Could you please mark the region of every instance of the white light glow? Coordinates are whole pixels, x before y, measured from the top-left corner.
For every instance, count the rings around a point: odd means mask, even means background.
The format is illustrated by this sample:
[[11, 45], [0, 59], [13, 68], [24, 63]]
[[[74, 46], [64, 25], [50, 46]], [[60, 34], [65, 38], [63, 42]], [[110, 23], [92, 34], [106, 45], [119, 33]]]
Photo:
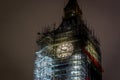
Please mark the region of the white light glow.
[[42, 56], [40, 52], [42, 51], [40, 51], [36, 53], [37, 57], [36, 55], [35, 66], [35, 71], [34, 69], [35, 79], [33, 80], [51, 80], [53, 71], [52, 70], [52, 60], [53, 62], [52, 58], [46, 56]]
[[79, 77], [72, 77], [71, 80], [83, 80]]
[[81, 75], [80, 71], [73, 71], [72, 70], [71, 75], [75, 75], [76, 76]]
[[82, 58], [81, 54], [76, 54], [72, 57], [75, 59], [81, 59]]

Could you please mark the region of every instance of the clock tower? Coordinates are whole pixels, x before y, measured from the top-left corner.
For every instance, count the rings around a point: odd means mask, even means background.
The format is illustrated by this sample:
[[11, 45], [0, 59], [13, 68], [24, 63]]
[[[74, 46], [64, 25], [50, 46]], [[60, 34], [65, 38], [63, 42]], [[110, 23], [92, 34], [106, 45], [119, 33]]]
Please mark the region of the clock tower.
[[51, 30], [49, 28], [44, 31], [46, 32], [40, 33], [38, 35], [42, 37], [37, 40], [37, 44], [40, 46], [40, 50], [36, 52], [35, 66], [34, 75], [34, 80], [102, 80], [102, 74], [101, 59], [100, 44], [96, 38], [93, 33], [86, 25], [82, 19], [82, 12], [78, 5], [77, 0], [69, 0], [67, 4], [64, 9], [64, 17], [61, 23], [58, 27], [58, 28]]

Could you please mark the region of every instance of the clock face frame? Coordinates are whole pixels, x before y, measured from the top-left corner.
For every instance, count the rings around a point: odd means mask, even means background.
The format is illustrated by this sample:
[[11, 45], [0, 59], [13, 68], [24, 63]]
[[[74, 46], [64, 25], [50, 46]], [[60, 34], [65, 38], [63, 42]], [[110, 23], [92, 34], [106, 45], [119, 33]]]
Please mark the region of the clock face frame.
[[98, 58], [99, 57], [97, 52], [96, 52], [94, 47], [92, 43], [90, 42], [88, 42], [88, 46], [86, 48], [91, 55], [92, 56], [98, 61], [99, 61]]
[[59, 58], [66, 58], [72, 55], [74, 49], [73, 44], [69, 42], [64, 42], [66, 43], [62, 43], [57, 47], [56, 51], [58, 59]]

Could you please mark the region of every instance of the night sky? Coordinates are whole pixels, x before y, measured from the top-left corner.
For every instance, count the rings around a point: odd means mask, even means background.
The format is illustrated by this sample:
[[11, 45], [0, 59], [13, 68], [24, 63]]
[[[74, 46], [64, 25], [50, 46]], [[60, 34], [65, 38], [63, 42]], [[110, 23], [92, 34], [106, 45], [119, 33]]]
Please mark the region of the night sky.
[[[33, 69], [34, 63], [35, 51], [37, 51], [37, 46], [36, 42], [37, 38], [37, 31], [41, 31], [42, 27], [56, 23], [58, 27], [62, 19], [63, 13], [63, 8], [64, 6], [67, 2], [67, 0], [1, 0], [0, 3], [0, 80], [33, 80]], [[95, 35], [99, 37], [101, 45], [102, 55], [102, 62], [105, 73], [104, 71], [103, 76], [103, 80], [119, 80], [120, 74], [120, 41], [120, 0], [78, 0], [79, 5], [83, 12], [83, 18], [85, 22], [95, 30]]]

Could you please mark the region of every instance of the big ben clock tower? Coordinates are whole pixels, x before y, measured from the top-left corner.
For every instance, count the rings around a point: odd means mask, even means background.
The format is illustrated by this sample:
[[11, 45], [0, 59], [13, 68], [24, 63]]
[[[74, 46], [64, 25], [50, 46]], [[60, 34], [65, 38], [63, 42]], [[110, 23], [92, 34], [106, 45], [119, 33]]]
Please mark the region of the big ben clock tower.
[[34, 80], [102, 80], [102, 76], [101, 59], [100, 45], [97, 39], [96, 38], [84, 23], [84, 22], [82, 19], [82, 12], [78, 5], [77, 0], [69, 0], [67, 4], [64, 9], [64, 17], [61, 23], [58, 27], [57, 29], [53, 29], [52, 31], [47, 31], [40, 34], [41, 38], [37, 40], [37, 44], [40, 46], [40, 50], [36, 52], [35, 66], [34, 75]]

